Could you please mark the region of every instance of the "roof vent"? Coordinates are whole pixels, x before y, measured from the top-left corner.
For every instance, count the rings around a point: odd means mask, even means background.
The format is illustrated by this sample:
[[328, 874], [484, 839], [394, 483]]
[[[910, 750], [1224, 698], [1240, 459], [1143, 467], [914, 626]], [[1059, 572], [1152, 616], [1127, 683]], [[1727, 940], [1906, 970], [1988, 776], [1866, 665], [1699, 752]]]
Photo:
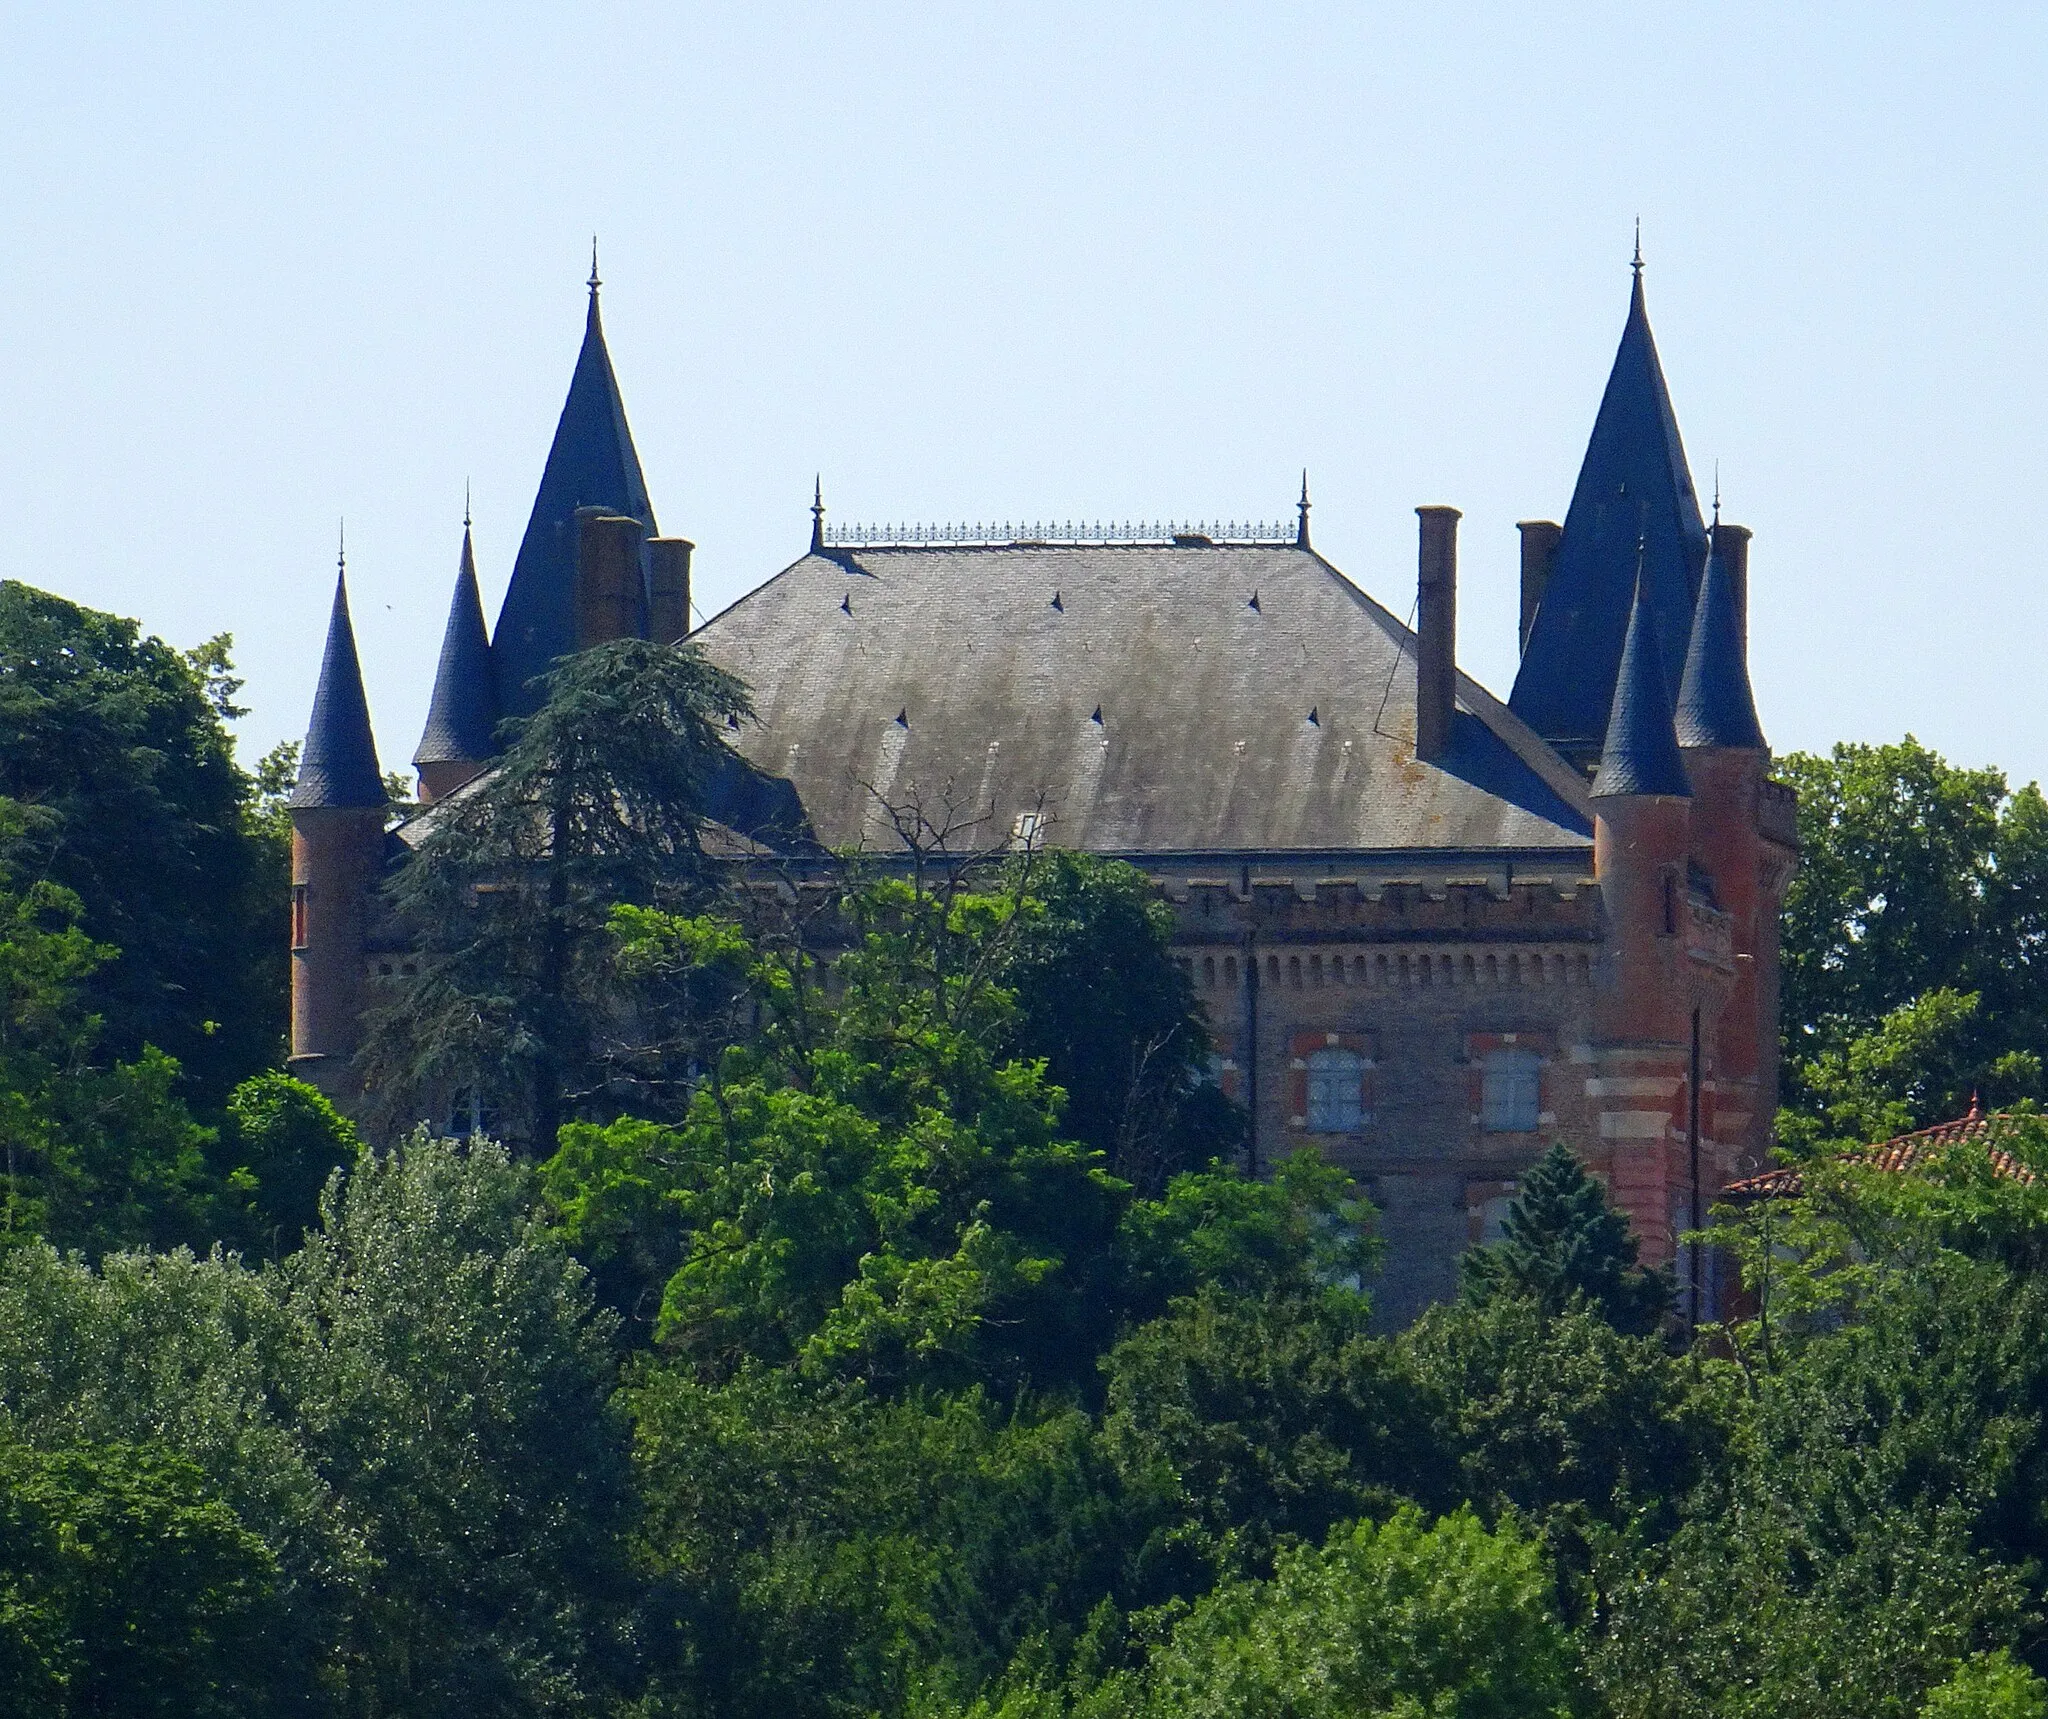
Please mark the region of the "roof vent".
[[1051, 600], [1050, 605], [1054, 610], [1063, 612], [1063, 604], [1061, 595], [1057, 590]]
[[1094, 710], [1092, 714], [1091, 721], [1096, 725], [1100, 726], [1103, 722], [1103, 715], [1101, 707], [1098, 705]]
[[1307, 718], [1308, 723], [1313, 726], [1320, 726], [1319, 715], [1319, 707], [1312, 707]]
[[1259, 592], [1256, 589], [1248, 601], [1247, 607], [1256, 612], [1262, 612]]
[[900, 709], [895, 721], [896, 725], [906, 730], [909, 726], [907, 718], [907, 707]]
[[851, 614], [850, 592], [843, 595], [840, 607], [843, 613]]

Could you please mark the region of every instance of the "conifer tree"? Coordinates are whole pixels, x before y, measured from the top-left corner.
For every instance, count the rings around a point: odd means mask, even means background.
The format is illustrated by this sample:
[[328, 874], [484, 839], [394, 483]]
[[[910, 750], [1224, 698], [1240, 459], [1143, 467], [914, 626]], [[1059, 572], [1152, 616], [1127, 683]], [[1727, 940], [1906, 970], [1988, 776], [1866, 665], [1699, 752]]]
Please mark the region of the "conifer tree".
[[1460, 1262], [1465, 1296], [1481, 1303], [1506, 1295], [1530, 1296], [1548, 1313], [1558, 1313], [1580, 1297], [1619, 1331], [1640, 1336], [1655, 1330], [1672, 1305], [1674, 1292], [1669, 1272], [1643, 1269], [1626, 1218], [1609, 1207], [1603, 1186], [1591, 1177], [1566, 1146], [1557, 1142], [1527, 1174], [1505, 1220], [1502, 1241], [1468, 1252]]
[[388, 903], [416, 940], [420, 977], [370, 1017], [363, 1067], [390, 1123], [418, 1117], [421, 1095], [467, 1087], [503, 1108], [506, 1133], [551, 1151], [560, 1122], [599, 1102], [610, 1077], [601, 1043], [618, 1001], [611, 968], [610, 914], [620, 904], [702, 905], [715, 885], [701, 843], [708, 798], [721, 773], [736, 765], [723, 733], [751, 713], [743, 685], [688, 648], [626, 638], [563, 659], [549, 677], [543, 708], [518, 725], [501, 760], [478, 781], [434, 808], [424, 837], [388, 886]]

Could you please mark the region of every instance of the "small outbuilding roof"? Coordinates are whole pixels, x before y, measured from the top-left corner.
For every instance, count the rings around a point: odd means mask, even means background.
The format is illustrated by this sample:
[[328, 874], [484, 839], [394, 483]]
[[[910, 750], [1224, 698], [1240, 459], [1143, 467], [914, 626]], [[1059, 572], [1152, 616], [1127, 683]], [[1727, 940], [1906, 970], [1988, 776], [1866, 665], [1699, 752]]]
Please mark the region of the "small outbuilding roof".
[[[1871, 1145], [1849, 1155], [1847, 1161], [1862, 1167], [1898, 1174], [1916, 1169], [1941, 1150], [1968, 1142], [1986, 1148], [1994, 1174], [2017, 1182], [2030, 1183], [2037, 1179], [2033, 1168], [1998, 1143], [2012, 1132], [2016, 1119], [2008, 1113], [1985, 1113], [1974, 1107], [1964, 1117]], [[1727, 1185], [1723, 1195], [1738, 1200], [1800, 1198], [1806, 1191], [1804, 1167], [1790, 1164]]]

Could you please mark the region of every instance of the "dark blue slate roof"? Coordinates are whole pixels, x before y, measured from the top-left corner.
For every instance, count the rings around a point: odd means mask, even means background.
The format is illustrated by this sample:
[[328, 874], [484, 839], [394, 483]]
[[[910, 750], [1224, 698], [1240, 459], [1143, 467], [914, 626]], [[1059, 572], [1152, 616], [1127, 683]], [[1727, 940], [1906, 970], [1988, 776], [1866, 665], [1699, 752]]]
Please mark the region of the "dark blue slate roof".
[[1690, 797], [1690, 787], [1673, 724], [1671, 697], [1647, 594], [1647, 568], [1629, 612], [1610, 716], [1606, 726], [1600, 765], [1590, 790], [1591, 797], [1636, 796]]
[[465, 526], [460, 565], [446, 626], [426, 726], [412, 759], [416, 765], [443, 762], [478, 762], [496, 755], [497, 706], [490, 647], [487, 639], [469, 527]]
[[1681, 745], [1765, 750], [1767, 746], [1757, 717], [1733, 591], [1717, 549], [1710, 553], [1699, 594], [1675, 712], [1676, 733]]
[[1640, 542], [1646, 607], [1665, 663], [1682, 663], [1690, 635], [1693, 600], [1707, 548], [1706, 533], [1648, 319], [1638, 272], [1624, 330], [1509, 704], [1537, 732], [1565, 749], [1587, 754], [1606, 728], [1635, 587]]
[[597, 291], [592, 285], [583, 344], [493, 637], [492, 654], [500, 714], [529, 716], [541, 703], [541, 690], [532, 684], [560, 657], [575, 650], [576, 509], [597, 506], [641, 520], [648, 536], [655, 533], [655, 521], [601, 328]]
[[387, 799], [375, 747], [352, 627], [344, 574], [338, 577], [317, 690], [296, 783], [288, 804], [294, 808], [368, 808], [385, 806]]

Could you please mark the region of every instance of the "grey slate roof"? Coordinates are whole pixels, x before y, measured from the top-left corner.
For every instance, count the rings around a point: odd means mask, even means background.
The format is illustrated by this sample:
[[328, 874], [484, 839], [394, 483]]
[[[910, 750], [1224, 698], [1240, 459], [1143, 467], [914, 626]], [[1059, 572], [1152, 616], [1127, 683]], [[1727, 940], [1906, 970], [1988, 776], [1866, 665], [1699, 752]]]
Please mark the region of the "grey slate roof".
[[318, 685], [297, 779], [288, 803], [293, 808], [373, 808], [387, 804], [364, 692], [343, 574], [338, 577]]
[[602, 331], [596, 285], [592, 286], [582, 347], [492, 640], [498, 710], [505, 715], [531, 715], [541, 698], [532, 683], [575, 646], [574, 580], [577, 548], [575, 514], [578, 507], [603, 507], [641, 520], [647, 536], [655, 533], [655, 520]]
[[1658, 633], [1646, 594], [1647, 572], [1631, 605], [1611, 712], [1605, 733], [1600, 765], [1590, 790], [1593, 798], [1632, 796], [1690, 797], [1690, 786], [1674, 728], [1668, 682], [1663, 669]]
[[1647, 315], [1639, 271], [1623, 334], [1595, 423], [1543, 596], [1509, 702], [1514, 711], [1542, 736], [1577, 753], [1586, 754], [1605, 732], [1635, 588], [1638, 544], [1641, 540], [1647, 605], [1663, 661], [1674, 669], [1684, 660], [1697, 584], [1707, 551], [1706, 533]]
[[709, 658], [749, 682], [759, 716], [735, 740], [760, 771], [792, 783], [819, 839], [831, 846], [897, 847], [883, 804], [919, 800], [928, 815], [988, 819], [964, 841], [998, 843], [1043, 799], [1051, 842], [1129, 855], [1412, 849], [1585, 850], [1591, 824], [1582, 781], [1499, 702], [1462, 676], [1451, 754], [1441, 768], [1416, 761], [1413, 635], [1312, 551], [1293, 546], [1116, 545], [824, 549], [807, 555], [692, 635]]
[[1676, 733], [1681, 745], [1763, 750], [1767, 747], [1756, 712], [1732, 587], [1717, 550], [1710, 552], [1697, 603], [1675, 711]]
[[496, 755], [495, 732], [498, 719], [491, 658], [474, 561], [470, 529], [465, 525], [460, 564], [443, 640], [426, 726], [412, 760], [417, 765], [442, 762], [477, 762]]

